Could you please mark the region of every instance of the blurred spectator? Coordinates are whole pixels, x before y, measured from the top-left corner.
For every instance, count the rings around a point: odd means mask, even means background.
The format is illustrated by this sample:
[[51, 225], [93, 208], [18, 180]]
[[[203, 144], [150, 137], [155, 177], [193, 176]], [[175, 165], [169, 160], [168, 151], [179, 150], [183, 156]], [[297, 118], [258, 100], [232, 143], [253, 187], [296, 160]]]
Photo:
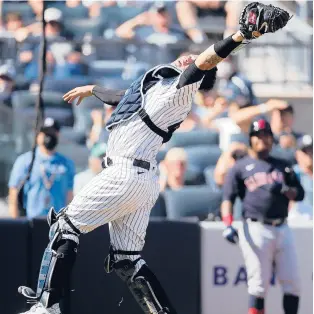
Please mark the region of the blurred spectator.
[[91, 18], [98, 17], [100, 16], [102, 7], [108, 7], [115, 6], [117, 5], [117, 1], [110, 0], [104, 1], [82, 0], [83, 4], [89, 8], [89, 15]]
[[180, 148], [171, 148], [167, 153], [164, 160], [160, 164], [160, 188], [163, 192], [166, 188], [175, 190], [184, 187], [184, 178], [187, 166], [187, 157], [184, 149]]
[[87, 143], [87, 146], [90, 147], [97, 143], [105, 143], [107, 142], [109, 137], [109, 133], [106, 129], [105, 127], [107, 122], [110, 118], [112, 113], [115, 109], [115, 107], [107, 104], [104, 104], [104, 111], [100, 110], [94, 110], [91, 112], [91, 116], [93, 123], [89, 136]]
[[40, 21], [42, 14], [43, 4], [43, 0], [28, 0], [28, 4], [30, 5], [32, 9], [34, 14], [37, 21]]
[[116, 35], [121, 38], [126, 39], [131, 39], [135, 38], [150, 43], [158, 45], [163, 45], [168, 44], [175, 43], [186, 38], [184, 32], [179, 28], [175, 27], [172, 23], [172, 18], [165, 5], [160, 5], [154, 4], [149, 11], [144, 12], [131, 19], [127, 21], [121, 25], [116, 29]]
[[195, 130], [201, 127], [200, 120], [197, 115], [193, 112], [190, 112], [186, 118], [181, 124], [180, 127], [175, 131], [178, 132], [188, 132], [194, 130]]
[[230, 147], [227, 151], [223, 152], [218, 161], [215, 168], [214, 174], [214, 178], [215, 182], [218, 187], [222, 187], [224, 183], [225, 177], [229, 169], [233, 167], [236, 161], [242, 158], [247, 155], [248, 149], [246, 145], [242, 143], [239, 143], [235, 142], [230, 145]]
[[199, 174], [192, 176], [188, 180], [186, 177], [187, 171], [187, 157], [186, 153], [183, 148], [171, 148], [167, 153], [164, 160], [160, 163], [159, 167], [160, 173], [160, 190], [163, 191], [166, 189], [172, 189], [174, 190], [179, 189], [186, 185], [199, 185], [204, 184], [205, 180], [203, 175]]
[[102, 171], [102, 162], [106, 152], [107, 146], [105, 143], [98, 143], [93, 146], [90, 153], [89, 162], [89, 166], [86, 170], [79, 173], [75, 175], [74, 180], [74, 195], [75, 195], [94, 177], [99, 173]]
[[308, 219], [313, 219], [313, 138], [309, 135], [303, 135], [297, 142], [297, 148], [296, 155], [297, 165], [294, 166], [294, 170], [302, 185], [305, 191], [305, 196], [303, 201], [295, 203], [291, 201], [291, 208], [289, 214], [289, 219], [294, 219], [302, 217]]
[[[47, 74], [57, 79], [63, 79], [78, 75], [83, 75], [87, 73], [87, 68], [82, 59], [82, 54], [80, 50], [76, 49], [70, 44], [65, 41], [67, 37], [63, 31], [62, 20], [63, 16], [62, 11], [56, 8], [50, 8], [45, 10], [46, 30], [47, 42], [48, 40], [46, 57], [47, 63]], [[36, 37], [36, 32], [33, 33], [31, 42], [23, 44], [19, 56], [20, 65], [24, 72], [25, 78], [30, 81], [36, 80], [38, 76], [38, 64], [39, 42], [40, 37]]]
[[15, 86], [15, 78], [16, 74], [14, 69], [13, 66], [7, 65], [4, 65], [0, 66], [0, 103], [9, 106], [11, 106], [11, 96]]
[[81, 0], [67, 0], [64, 2], [65, 8], [62, 8], [62, 10], [67, 18], [68, 14], [71, 19], [71, 17], [80, 18], [87, 18], [89, 14], [89, 11], [87, 7], [83, 5]]
[[295, 123], [294, 114], [294, 110], [292, 106], [288, 104], [287, 104], [286, 108], [275, 108], [271, 113], [271, 117], [270, 122], [275, 138], [275, 142], [278, 142], [279, 137], [284, 131], [284, 134], [291, 134], [291, 137], [295, 137], [297, 139], [299, 138], [303, 135], [299, 133], [294, 131], [294, 121]]
[[[281, 118], [280, 111], [287, 109], [289, 106], [287, 102], [283, 100], [275, 99], [271, 99], [264, 103], [257, 106], [252, 106], [241, 108], [241, 106], [235, 105], [230, 116], [232, 120], [235, 124], [239, 126], [242, 131], [247, 134], [248, 132], [251, 121], [259, 117], [259, 116], [263, 116], [267, 114], [271, 114], [271, 127], [274, 134], [279, 134], [285, 130]], [[279, 115], [272, 115], [273, 112], [279, 113]], [[276, 118], [279, 117], [279, 119]]]
[[67, 78], [71, 79], [74, 76], [79, 76], [86, 75], [88, 70], [87, 66], [83, 60], [83, 55], [79, 49], [75, 49], [71, 51], [67, 54], [58, 54], [58, 49], [60, 46], [60, 44], [55, 44], [57, 45], [55, 50], [52, 50], [53, 55], [55, 60], [55, 64], [53, 72], [53, 77], [56, 79], [63, 79]]
[[295, 148], [296, 146], [296, 137], [292, 133], [283, 131], [285, 132], [280, 133], [277, 137], [279, 146], [284, 149]]
[[251, 105], [257, 105], [258, 102], [253, 90], [252, 86], [252, 82], [241, 73], [237, 67], [232, 57], [230, 56], [222, 62], [218, 64], [217, 78], [218, 80], [218, 90], [220, 94], [226, 97], [229, 102], [233, 101], [239, 104], [241, 108]]
[[18, 13], [10, 12], [12, 13], [8, 13], [5, 18], [5, 30], [13, 34], [19, 29], [23, 27], [23, 21], [21, 15]]
[[238, 4], [234, 1], [209, 1], [190, 0], [186, 1], [178, 1], [176, 5], [176, 9], [177, 15], [179, 22], [182, 27], [186, 32], [190, 39], [195, 43], [200, 43], [204, 42], [207, 38], [205, 33], [200, 25], [199, 18], [210, 16], [220, 16], [226, 18], [226, 29], [230, 32], [236, 32], [238, 25]]
[[[51, 118], [46, 118], [43, 126], [37, 136], [37, 144], [36, 155], [30, 179], [25, 185], [23, 191], [23, 202], [27, 217], [32, 218], [37, 216], [46, 215], [51, 207], [53, 206], [57, 212], [71, 201], [73, 197], [73, 183], [75, 171], [75, 167], [73, 162], [64, 156], [56, 152], [58, 141], [60, 127], [58, 123]], [[12, 170], [9, 182], [9, 209], [11, 217], [15, 218], [19, 216], [18, 192], [22, 183], [26, 178], [32, 157], [32, 153], [28, 152], [19, 156], [15, 162]]]

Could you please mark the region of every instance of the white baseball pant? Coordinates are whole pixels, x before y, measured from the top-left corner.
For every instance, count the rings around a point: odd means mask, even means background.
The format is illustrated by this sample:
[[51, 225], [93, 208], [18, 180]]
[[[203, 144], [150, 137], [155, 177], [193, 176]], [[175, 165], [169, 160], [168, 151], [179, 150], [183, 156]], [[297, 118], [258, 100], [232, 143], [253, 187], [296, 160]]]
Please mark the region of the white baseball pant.
[[276, 277], [281, 285], [284, 293], [300, 296], [300, 282], [297, 264], [297, 260], [293, 234], [287, 223], [277, 227], [276, 226], [266, 225], [259, 222], [245, 221], [239, 231], [239, 242], [244, 259], [247, 272], [248, 286], [248, 293], [254, 296], [264, 298], [267, 292], [271, 280], [274, 262], [275, 264], [275, 271]]
[[[87, 233], [102, 225], [109, 223], [109, 228], [111, 243], [116, 250], [135, 251], [141, 251], [144, 245], [147, 226], [148, 225], [150, 212], [158, 197], [159, 193], [159, 187], [158, 178], [156, 174], [156, 165], [151, 165], [151, 169], [147, 170], [142, 168], [133, 166], [133, 159], [118, 157], [112, 157], [113, 165], [106, 168], [86, 185], [74, 198], [65, 211], [66, 214], [74, 225], [82, 233]], [[139, 256], [135, 255], [123, 255], [124, 258], [128, 258], [133, 261]], [[117, 259], [123, 258], [122, 256], [116, 255]], [[136, 263], [139, 269], [142, 263]]]

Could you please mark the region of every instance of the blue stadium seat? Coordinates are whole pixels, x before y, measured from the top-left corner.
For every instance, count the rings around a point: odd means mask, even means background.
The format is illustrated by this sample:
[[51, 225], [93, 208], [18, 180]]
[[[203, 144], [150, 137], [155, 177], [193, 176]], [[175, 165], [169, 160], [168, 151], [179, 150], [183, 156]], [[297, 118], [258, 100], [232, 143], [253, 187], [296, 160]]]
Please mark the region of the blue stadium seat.
[[209, 214], [214, 214], [216, 217], [219, 213], [222, 196], [222, 192], [213, 192], [209, 190], [208, 186], [192, 186], [190, 187], [185, 187], [179, 190], [167, 190], [164, 192], [165, 198], [167, 217], [171, 219], [177, 219], [181, 217], [191, 217], [195, 216], [202, 220], [206, 219]]
[[102, 18], [97, 18], [89, 19], [91, 18], [88, 18], [84, 19], [73, 19], [65, 20], [64, 23], [65, 29], [69, 32], [73, 34], [75, 39], [80, 39], [84, 38], [85, 35], [89, 35], [93, 38], [101, 37], [104, 29], [105, 28], [104, 23], [104, 21], [100, 19]]
[[55, 91], [63, 94], [78, 86], [88, 85], [92, 83], [92, 79], [88, 77], [84, 76], [74, 76], [70, 78], [72, 79], [55, 79], [48, 77], [45, 78], [44, 85], [43, 89], [46, 91]]
[[167, 150], [163, 149], [158, 152], [156, 157], [157, 163], [160, 163], [163, 159], [164, 161], [165, 155], [166, 157]]
[[24, 2], [18, 1], [3, 1], [2, 8], [2, 12], [1, 12], [4, 17], [9, 13], [19, 13], [21, 16], [24, 22], [29, 21], [35, 18], [34, 12], [28, 3], [23, 1]]
[[249, 138], [247, 134], [241, 133], [239, 134], [235, 134], [231, 135], [230, 143], [231, 141], [231, 143], [236, 142], [243, 143], [248, 146], [249, 146]]
[[[36, 114], [34, 109], [37, 98], [37, 94], [26, 91], [17, 91], [12, 94], [13, 122], [13, 131], [16, 144], [16, 149], [17, 153], [21, 153], [29, 149], [30, 145], [28, 136], [28, 132], [34, 127]], [[74, 120], [72, 106], [63, 101], [62, 97], [62, 93], [48, 91], [43, 93], [43, 99], [45, 110], [45, 116], [53, 118], [59, 122], [61, 126], [73, 126]]]
[[174, 133], [171, 139], [168, 144], [168, 148], [175, 147], [186, 147], [198, 145], [218, 145], [219, 143], [219, 135], [217, 132], [208, 130], [194, 130], [196, 131], [186, 132], [178, 132]]
[[202, 171], [197, 167], [192, 165], [188, 165], [184, 177], [184, 184], [187, 185], [202, 185], [206, 183], [205, 178]]
[[[129, 65], [125, 60], [97, 60], [93, 61], [89, 64], [89, 75], [98, 78], [113, 78], [117, 79], [122, 77], [122, 80], [124, 74], [128, 76], [128, 79], [134, 79], [144, 73], [149, 66], [145, 63], [140, 63], [140, 62]], [[129, 73], [127, 68], [129, 66]]]
[[295, 155], [295, 149], [284, 149], [282, 148], [278, 145], [274, 145], [270, 155], [276, 158], [282, 159], [291, 164], [291, 165], [296, 164]]
[[206, 183], [209, 187], [211, 191], [220, 191], [221, 189], [216, 183], [214, 179], [214, 174], [215, 166], [208, 166], [210, 167], [206, 167], [204, 171], [204, 175], [205, 177]]
[[153, 217], [166, 217], [166, 207], [164, 197], [162, 193], [161, 193], [158, 198], [156, 202], [151, 211], [150, 216]]
[[91, 117], [90, 115], [92, 110], [96, 109], [103, 110], [104, 106], [103, 102], [97, 98], [92, 96], [91, 97], [85, 98], [78, 107], [74, 103], [73, 106], [73, 110], [75, 119], [74, 126], [74, 130], [78, 131], [82, 131], [85, 133], [91, 129], [92, 123]]
[[76, 171], [77, 173], [86, 169], [88, 165], [89, 151], [86, 147], [86, 146], [75, 144], [77, 143], [73, 143], [67, 142], [69, 143], [60, 143], [58, 146], [58, 152], [64, 155], [69, 158], [75, 163]]
[[221, 154], [221, 152], [220, 148], [216, 145], [200, 145], [198, 146], [194, 146], [185, 148], [185, 149], [187, 156], [188, 163], [189, 165], [193, 165], [197, 167], [203, 172], [206, 167], [216, 165], [217, 162]]
[[135, 6], [126, 6], [122, 7], [118, 6], [113, 6], [109, 7], [105, 7], [101, 8], [101, 18], [105, 20], [107, 23], [108, 27], [113, 28], [115, 28], [123, 23], [128, 20], [143, 12], [143, 8], [139, 8]]

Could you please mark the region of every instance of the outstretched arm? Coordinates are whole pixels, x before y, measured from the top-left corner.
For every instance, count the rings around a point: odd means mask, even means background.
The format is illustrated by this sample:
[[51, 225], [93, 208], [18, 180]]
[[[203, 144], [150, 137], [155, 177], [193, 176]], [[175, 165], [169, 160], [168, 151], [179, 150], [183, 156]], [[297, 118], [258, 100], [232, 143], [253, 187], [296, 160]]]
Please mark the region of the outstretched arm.
[[244, 39], [239, 30], [238, 32], [229, 37], [226, 38], [216, 43], [208, 48], [203, 52], [199, 55], [195, 61], [197, 67], [202, 70], [209, 70], [213, 68], [220, 62], [225, 58], [236, 48], [241, 44]]
[[80, 104], [84, 98], [89, 97], [93, 95], [105, 103], [110, 105], [113, 106], [117, 106], [120, 101], [122, 98], [125, 92], [125, 90], [115, 90], [97, 86], [95, 85], [85, 85], [87, 86], [83, 86], [75, 88], [67, 93], [63, 96], [64, 101], [66, 101], [71, 104], [74, 100], [78, 98], [76, 105]]

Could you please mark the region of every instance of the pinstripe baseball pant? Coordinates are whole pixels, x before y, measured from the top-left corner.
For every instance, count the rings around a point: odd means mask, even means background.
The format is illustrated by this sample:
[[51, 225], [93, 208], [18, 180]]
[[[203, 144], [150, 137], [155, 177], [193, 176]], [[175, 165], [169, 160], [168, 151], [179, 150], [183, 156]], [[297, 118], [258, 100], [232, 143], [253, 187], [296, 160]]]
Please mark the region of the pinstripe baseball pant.
[[[159, 194], [159, 189], [158, 178], [156, 172], [156, 165], [151, 165], [151, 169], [147, 170], [139, 167], [133, 166], [133, 159], [118, 157], [111, 157], [113, 161], [113, 165], [105, 169], [88, 183], [74, 198], [67, 208], [65, 212], [75, 227], [79, 229], [81, 233], [87, 233], [102, 225], [109, 223], [109, 228], [111, 244], [115, 250], [136, 251], [141, 251], [144, 245], [147, 226], [149, 219], [150, 211], [157, 199]], [[134, 261], [138, 256], [134, 255], [123, 255], [123, 257]], [[142, 263], [138, 263], [137, 268], [142, 267]], [[115, 258], [120, 259], [122, 256], [117, 255]]]

